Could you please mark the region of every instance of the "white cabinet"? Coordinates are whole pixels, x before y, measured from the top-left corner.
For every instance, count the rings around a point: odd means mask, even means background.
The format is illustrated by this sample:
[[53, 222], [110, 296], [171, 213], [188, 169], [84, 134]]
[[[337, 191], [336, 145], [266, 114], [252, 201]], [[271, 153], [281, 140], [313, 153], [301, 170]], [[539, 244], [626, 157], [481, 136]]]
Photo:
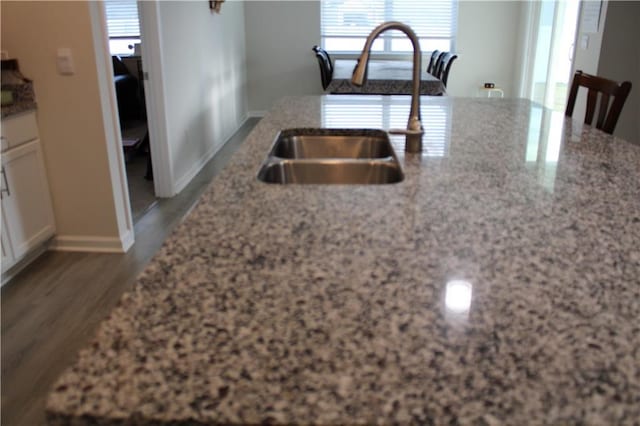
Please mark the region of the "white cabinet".
[[5, 219], [4, 210], [2, 212], [2, 228], [1, 237], [2, 259], [1, 257], [2, 272], [11, 267], [15, 262], [15, 258], [12, 251], [10, 241], [8, 237], [6, 223]]
[[[39, 139], [33, 139], [24, 143], [25, 138], [37, 136], [37, 130], [34, 119], [33, 125], [24, 126], [25, 117], [20, 115], [20, 126], [23, 131], [8, 141], [10, 148], [2, 153], [1, 186], [2, 226], [2, 273], [23, 258], [30, 251], [39, 246], [53, 235], [55, 231], [55, 225], [48, 185]], [[15, 128], [11, 118], [2, 121], [5, 128], [5, 121], [9, 121], [9, 129]]]

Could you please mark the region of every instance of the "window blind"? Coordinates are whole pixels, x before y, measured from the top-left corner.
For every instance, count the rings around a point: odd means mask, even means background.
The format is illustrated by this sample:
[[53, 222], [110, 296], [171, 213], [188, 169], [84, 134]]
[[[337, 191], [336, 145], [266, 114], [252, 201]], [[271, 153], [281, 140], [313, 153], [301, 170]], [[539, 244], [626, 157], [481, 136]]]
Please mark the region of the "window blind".
[[[449, 50], [453, 50], [457, 29], [457, 16], [458, 0], [322, 0], [321, 5], [321, 36], [326, 47], [333, 47], [335, 51], [337, 43], [331, 41], [343, 40], [346, 50], [350, 50], [347, 39], [352, 38], [364, 40], [375, 26], [386, 21], [400, 21], [410, 26], [416, 33], [421, 40], [421, 45], [424, 49], [427, 40], [449, 41]], [[406, 52], [411, 50], [411, 43], [391, 43], [392, 39], [406, 39], [405, 35], [397, 31], [390, 31], [382, 34], [379, 38], [389, 40], [384, 43], [384, 48], [373, 49], [388, 52]]]
[[105, 0], [105, 6], [107, 21], [108, 34], [110, 38], [125, 38], [140, 37], [140, 32], [138, 16], [137, 0]]

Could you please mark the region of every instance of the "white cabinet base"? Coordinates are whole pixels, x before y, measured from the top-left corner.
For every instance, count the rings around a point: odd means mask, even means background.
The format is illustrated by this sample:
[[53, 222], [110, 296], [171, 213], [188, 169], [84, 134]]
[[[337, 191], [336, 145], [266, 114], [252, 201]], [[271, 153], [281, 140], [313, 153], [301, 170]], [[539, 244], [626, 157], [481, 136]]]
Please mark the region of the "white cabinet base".
[[55, 223], [46, 173], [36, 125], [35, 112], [31, 112], [3, 120], [3, 136], [9, 148], [2, 153], [1, 194], [2, 220], [2, 283], [6, 282], [4, 274], [12, 268], [18, 269], [53, 236], [55, 232]]

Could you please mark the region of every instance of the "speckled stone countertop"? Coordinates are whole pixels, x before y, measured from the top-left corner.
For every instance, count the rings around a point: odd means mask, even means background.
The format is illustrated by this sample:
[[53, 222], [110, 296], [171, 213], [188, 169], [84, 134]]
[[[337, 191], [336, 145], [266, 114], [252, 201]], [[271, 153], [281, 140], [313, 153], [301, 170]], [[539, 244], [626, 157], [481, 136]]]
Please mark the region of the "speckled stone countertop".
[[523, 100], [423, 98], [426, 152], [420, 156], [398, 153], [406, 175], [400, 184], [373, 186], [316, 186], [264, 184], [255, 178], [278, 130], [293, 127], [400, 127], [406, 119], [409, 97], [326, 96], [282, 99], [265, 117], [139, 277], [134, 290], [126, 294], [73, 365], [56, 383], [48, 401], [49, 424], [203, 424], [226, 423], [339, 424], [388, 423], [518, 425], [546, 424], [637, 425], [640, 418], [640, 147], [584, 126]]
[[4, 106], [1, 107], [1, 118], [8, 118], [13, 116], [19, 114], [29, 111], [36, 110], [38, 105], [33, 101], [27, 101], [25, 102], [19, 102]]
[[7, 90], [12, 92], [13, 102], [9, 104], [1, 106], [1, 118], [7, 118], [27, 111], [36, 110], [37, 106], [35, 98], [35, 94], [32, 82], [27, 80], [24, 84], [2, 84], [2, 91]]

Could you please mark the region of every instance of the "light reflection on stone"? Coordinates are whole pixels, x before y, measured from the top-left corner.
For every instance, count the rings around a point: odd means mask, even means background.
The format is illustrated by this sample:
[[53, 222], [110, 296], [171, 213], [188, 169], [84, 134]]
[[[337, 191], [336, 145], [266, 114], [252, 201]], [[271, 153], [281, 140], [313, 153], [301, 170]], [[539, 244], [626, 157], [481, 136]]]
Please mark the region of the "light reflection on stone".
[[467, 281], [461, 280], [451, 280], [446, 283], [445, 304], [446, 309], [452, 313], [457, 314], [468, 314], [471, 305], [472, 293], [472, 284]]

